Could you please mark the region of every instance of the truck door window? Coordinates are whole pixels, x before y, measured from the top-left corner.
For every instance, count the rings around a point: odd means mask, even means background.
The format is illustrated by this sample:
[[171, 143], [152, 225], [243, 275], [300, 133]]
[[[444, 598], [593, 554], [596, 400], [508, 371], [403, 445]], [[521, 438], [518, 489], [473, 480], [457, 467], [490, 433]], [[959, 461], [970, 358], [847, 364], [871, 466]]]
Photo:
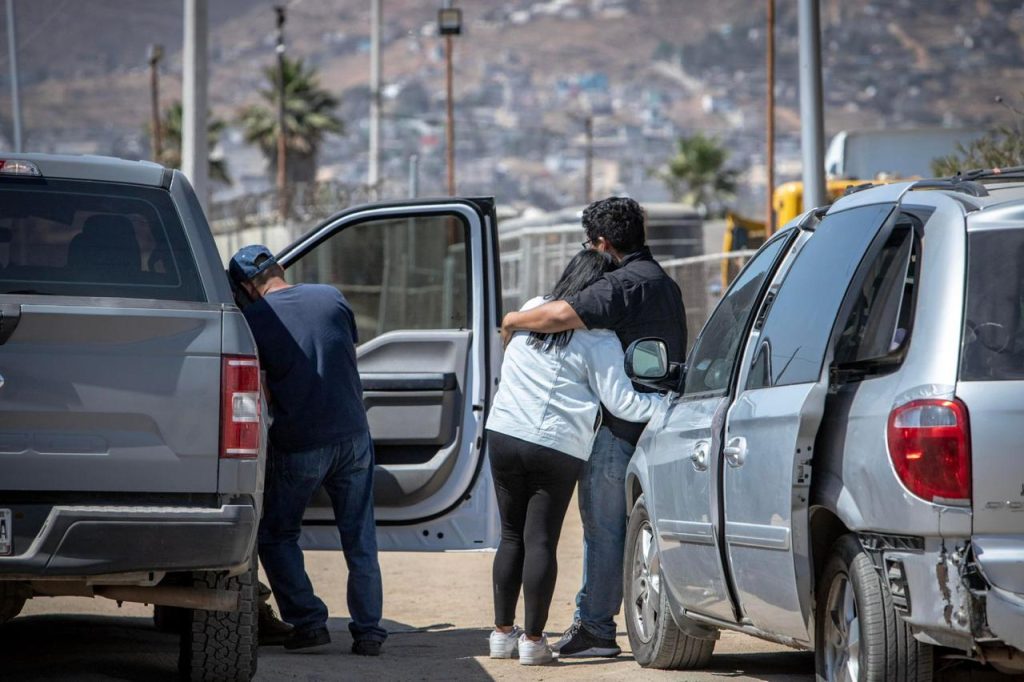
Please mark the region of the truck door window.
[[428, 215], [408, 218], [374, 220], [352, 225], [332, 235], [289, 267], [289, 281], [329, 284], [338, 288], [349, 301], [355, 313], [360, 343], [365, 342], [391, 330], [467, 329], [470, 305], [467, 284], [466, 224], [459, 217], [447, 215]]
[[858, 207], [827, 215], [816, 228], [815, 233], [804, 245], [786, 276], [768, 314], [760, 336], [746, 388], [750, 389], [815, 382], [819, 380], [825, 353], [835, 320], [851, 280], [871, 242], [893, 209], [889, 204]]

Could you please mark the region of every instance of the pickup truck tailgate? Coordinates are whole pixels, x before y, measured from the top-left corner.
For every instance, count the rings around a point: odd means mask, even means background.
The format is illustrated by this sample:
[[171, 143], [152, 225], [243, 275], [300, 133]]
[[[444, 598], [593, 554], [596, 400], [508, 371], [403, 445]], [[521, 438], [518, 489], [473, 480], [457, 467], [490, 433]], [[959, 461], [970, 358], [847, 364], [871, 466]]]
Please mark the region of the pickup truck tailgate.
[[[221, 333], [222, 315], [219, 305], [148, 301], [76, 301], [30, 297], [41, 302], [28, 303], [22, 295], [16, 327], [0, 349], [0, 489], [10, 491], [217, 492], [218, 474]], [[9, 304], [4, 309], [17, 315], [19, 305]], [[8, 328], [12, 320], [9, 313], [2, 322]]]

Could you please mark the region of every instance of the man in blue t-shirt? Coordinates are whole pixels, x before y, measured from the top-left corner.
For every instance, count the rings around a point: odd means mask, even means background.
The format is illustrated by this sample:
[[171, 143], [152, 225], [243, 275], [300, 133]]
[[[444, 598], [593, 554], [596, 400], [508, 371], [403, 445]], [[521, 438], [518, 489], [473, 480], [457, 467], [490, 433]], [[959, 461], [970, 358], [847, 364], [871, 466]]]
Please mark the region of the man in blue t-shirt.
[[284, 620], [295, 628], [283, 642], [286, 649], [301, 649], [329, 643], [326, 605], [318, 598], [304, 569], [303, 555], [298, 543], [303, 514], [313, 494], [322, 486], [331, 499], [349, 572], [347, 590], [353, 654], [378, 655], [387, 633], [380, 625], [382, 614], [382, 584], [378, 560], [373, 503], [373, 449], [362, 399], [362, 388], [356, 363], [357, 334], [353, 312], [343, 295], [330, 285], [287, 284], [283, 270], [266, 246], [250, 245], [239, 250], [229, 264], [229, 275], [254, 301], [242, 310], [257, 344], [273, 417], [270, 429], [263, 515], [258, 534], [258, 553]]

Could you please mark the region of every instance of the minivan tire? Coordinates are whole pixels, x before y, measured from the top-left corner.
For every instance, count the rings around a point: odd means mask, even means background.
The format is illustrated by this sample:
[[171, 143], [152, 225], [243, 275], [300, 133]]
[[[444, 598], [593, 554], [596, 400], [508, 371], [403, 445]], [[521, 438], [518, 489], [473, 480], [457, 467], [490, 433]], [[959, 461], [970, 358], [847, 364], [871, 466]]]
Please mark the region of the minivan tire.
[[258, 627], [258, 578], [256, 565], [254, 560], [250, 569], [241, 575], [228, 577], [222, 572], [197, 572], [192, 574], [192, 586], [235, 592], [239, 594], [239, 610], [234, 612], [211, 611], [200, 609], [190, 609], [187, 626], [181, 632], [179, 655], [179, 673], [181, 678], [193, 682], [247, 682], [255, 676], [257, 665]]
[[850, 635], [855, 635], [858, 679], [866, 681], [922, 682], [933, 678], [933, 648], [914, 639], [909, 627], [896, 612], [888, 587], [882, 580], [870, 557], [853, 534], [846, 534], [839, 538], [833, 546], [818, 586], [816, 598], [815, 639], [815, 659], [817, 680], [830, 681], [837, 677], [835, 668], [844, 661], [843, 654], [849, 656]]
[[[657, 543], [643, 494], [635, 502], [629, 516], [624, 557], [624, 612], [629, 642], [635, 659], [642, 667], [669, 670], [686, 670], [704, 667], [710, 662], [715, 645], [715, 639], [701, 639], [688, 635], [681, 630], [672, 616], [658, 559]], [[645, 623], [644, 612], [654, 616], [654, 624]], [[645, 553], [641, 551], [645, 541], [651, 549]]]
[[4, 581], [0, 581], [0, 625], [7, 622], [19, 615], [25, 604], [28, 596], [28, 590], [20, 583]]

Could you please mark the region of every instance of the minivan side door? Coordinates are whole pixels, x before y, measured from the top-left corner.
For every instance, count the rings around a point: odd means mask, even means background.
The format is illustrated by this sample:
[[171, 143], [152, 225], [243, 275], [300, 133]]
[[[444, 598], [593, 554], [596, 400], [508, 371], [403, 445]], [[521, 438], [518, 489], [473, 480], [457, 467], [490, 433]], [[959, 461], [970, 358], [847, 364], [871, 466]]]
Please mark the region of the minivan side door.
[[726, 584], [724, 565], [719, 543], [721, 535], [718, 480], [722, 429], [738, 362], [757, 304], [779, 262], [784, 258], [798, 231], [791, 229], [774, 237], [751, 260], [735, 280], [702, 330], [689, 356], [689, 366], [681, 395], [671, 394], [663, 421], [655, 431], [654, 440], [646, 453], [651, 490], [650, 503], [656, 522], [663, 571], [673, 598], [686, 609], [734, 622], [736, 612]]
[[800, 249], [788, 271], [779, 273], [763, 303], [747, 346], [738, 382], [739, 391], [726, 419], [723, 477], [726, 546], [730, 570], [744, 621], [767, 632], [809, 645], [813, 574], [808, 542], [808, 501], [815, 442], [828, 389], [828, 369], [826, 362], [836, 320], [850, 284], [874, 238], [893, 211], [894, 203], [862, 205], [826, 215]]
[[[497, 525], [488, 469], [484, 465], [484, 420], [494, 389], [501, 358], [500, 340], [496, 332], [500, 318], [496, 226], [493, 199], [451, 199], [374, 204], [352, 208], [330, 218], [278, 255], [291, 283], [322, 283], [337, 287], [353, 306], [359, 338], [357, 357], [376, 460], [374, 497], [380, 549], [403, 550], [480, 549], [497, 545]], [[305, 548], [338, 548], [333, 508], [322, 490], [313, 499], [303, 523], [302, 543]]]

